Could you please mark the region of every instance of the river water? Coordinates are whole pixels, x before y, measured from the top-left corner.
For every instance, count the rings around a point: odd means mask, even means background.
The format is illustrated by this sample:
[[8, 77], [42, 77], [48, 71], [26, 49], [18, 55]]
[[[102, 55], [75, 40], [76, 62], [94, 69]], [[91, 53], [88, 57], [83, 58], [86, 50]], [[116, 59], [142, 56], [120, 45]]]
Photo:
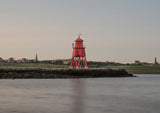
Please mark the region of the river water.
[[0, 82], [0, 113], [160, 113], [160, 75], [137, 75], [140, 77], [113, 78], [98, 78], [76, 79], [18, 79], [14, 80], [8, 79], [7, 80], [1, 79]]

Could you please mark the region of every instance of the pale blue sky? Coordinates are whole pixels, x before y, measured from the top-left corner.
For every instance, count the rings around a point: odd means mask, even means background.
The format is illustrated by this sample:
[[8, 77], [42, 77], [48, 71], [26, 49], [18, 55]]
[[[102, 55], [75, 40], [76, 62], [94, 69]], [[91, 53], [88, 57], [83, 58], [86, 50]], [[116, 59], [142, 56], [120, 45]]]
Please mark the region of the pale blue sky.
[[105, 61], [128, 62], [134, 62], [134, 60], [138, 60], [152, 62], [156, 56], [160, 62], [160, 45], [159, 47], [160, 39], [160, 0], [0, 0], [0, 57], [6, 59], [11, 56], [17, 59], [24, 57], [30, 58], [34, 58], [37, 52], [41, 60], [48, 59], [71, 58], [72, 54], [72, 44], [77, 37], [77, 33], [82, 33], [82, 38], [85, 41], [87, 58], [88, 60]]

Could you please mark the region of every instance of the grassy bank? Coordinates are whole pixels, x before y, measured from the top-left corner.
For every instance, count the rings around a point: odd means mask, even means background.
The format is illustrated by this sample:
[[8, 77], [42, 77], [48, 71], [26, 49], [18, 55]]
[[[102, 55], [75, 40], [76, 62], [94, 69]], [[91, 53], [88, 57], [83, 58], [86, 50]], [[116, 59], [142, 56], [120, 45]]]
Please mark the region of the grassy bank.
[[155, 66], [153, 64], [153, 66], [146, 64], [142, 64], [144, 65], [126, 65], [112, 66], [104, 66], [100, 68], [113, 68], [118, 69], [116, 68], [126, 69], [126, 71], [137, 74], [160, 74], [160, 66], [159, 65]]
[[[134, 65], [133, 63], [132, 65], [118, 64], [114, 65], [116, 64], [108, 64], [110, 65], [106, 64], [102, 63], [103, 64], [94, 64], [88, 63], [89, 68], [107, 68], [120, 69], [124, 69], [129, 72], [137, 74], [139, 73], [139, 74], [143, 73], [142, 74], [144, 73], [145, 74], [149, 73], [148, 74], [156, 73], [154, 74], [160, 74], [160, 65], [154, 65], [152, 66], [148, 64]], [[25, 63], [27, 64], [23, 63], [7, 63], [1, 62], [0, 65], [0, 67], [35, 67], [42, 68], [40, 67], [49, 68], [69, 68], [69, 65], [65, 65], [45, 63]]]

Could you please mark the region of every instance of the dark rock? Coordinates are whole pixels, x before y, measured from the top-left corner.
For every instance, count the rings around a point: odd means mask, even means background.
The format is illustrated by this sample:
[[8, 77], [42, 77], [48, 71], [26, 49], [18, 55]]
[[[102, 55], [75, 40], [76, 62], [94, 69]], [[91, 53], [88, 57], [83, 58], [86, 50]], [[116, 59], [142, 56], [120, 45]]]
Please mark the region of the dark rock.
[[127, 70], [121, 69], [104, 69], [96, 68], [82, 69], [78, 69], [60, 68], [0, 68], [0, 78], [2, 79], [6, 79], [10, 78], [14, 79], [17, 78], [21, 79], [34, 78], [45, 78], [43, 79], [50, 78], [85, 78], [108, 77], [134, 77], [134, 76], [126, 71]]

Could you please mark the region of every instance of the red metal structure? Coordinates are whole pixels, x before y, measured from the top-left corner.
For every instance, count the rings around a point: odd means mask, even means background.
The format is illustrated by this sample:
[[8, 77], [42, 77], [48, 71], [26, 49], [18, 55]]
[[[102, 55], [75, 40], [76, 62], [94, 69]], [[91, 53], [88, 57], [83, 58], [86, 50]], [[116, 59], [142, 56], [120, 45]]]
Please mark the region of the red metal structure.
[[83, 41], [80, 37], [79, 35], [79, 38], [75, 40], [75, 47], [73, 43], [72, 47], [73, 45], [73, 55], [72, 56], [70, 68], [75, 68], [73, 67], [78, 68], [82, 68], [83, 67], [88, 68], [87, 62], [86, 59], [85, 47], [83, 45]]

